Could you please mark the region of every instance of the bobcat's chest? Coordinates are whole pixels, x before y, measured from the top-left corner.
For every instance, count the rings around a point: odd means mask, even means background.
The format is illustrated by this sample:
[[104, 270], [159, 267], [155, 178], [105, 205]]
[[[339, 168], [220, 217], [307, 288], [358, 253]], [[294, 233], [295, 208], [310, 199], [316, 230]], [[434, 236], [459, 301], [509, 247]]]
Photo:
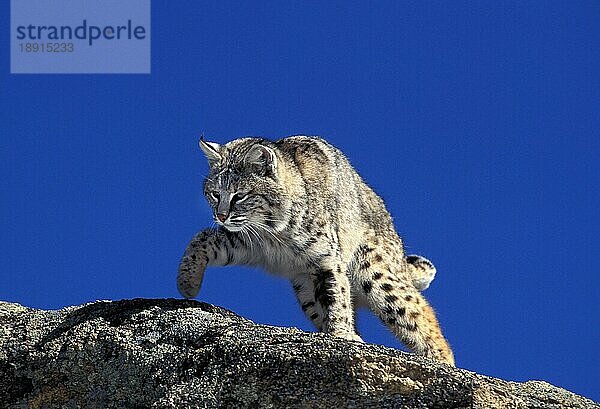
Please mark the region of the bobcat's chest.
[[262, 247], [261, 252], [262, 253], [259, 262], [260, 266], [272, 274], [285, 277], [290, 279], [306, 272], [308, 266], [313, 265], [316, 254], [311, 249], [305, 248], [292, 240], [280, 241], [273, 240], [267, 245]]

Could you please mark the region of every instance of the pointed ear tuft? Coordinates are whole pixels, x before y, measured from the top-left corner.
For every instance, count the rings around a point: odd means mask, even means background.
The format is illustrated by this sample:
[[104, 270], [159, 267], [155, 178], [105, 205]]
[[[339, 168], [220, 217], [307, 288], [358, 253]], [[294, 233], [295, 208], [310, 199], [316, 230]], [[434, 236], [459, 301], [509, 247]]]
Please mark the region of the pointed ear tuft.
[[247, 165], [256, 166], [262, 169], [268, 173], [274, 173], [277, 163], [277, 159], [275, 153], [271, 148], [261, 145], [255, 145], [248, 151], [244, 158], [244, 161]]
[[205, 154], [208, 160], [211, 167], [217, 164], [221, 161], [222, 157], [221, 152], [220, 154], [222, 148], [219, 144], [211, 142], [204, 141], [203, 136], [198, 143], [200, 147]]

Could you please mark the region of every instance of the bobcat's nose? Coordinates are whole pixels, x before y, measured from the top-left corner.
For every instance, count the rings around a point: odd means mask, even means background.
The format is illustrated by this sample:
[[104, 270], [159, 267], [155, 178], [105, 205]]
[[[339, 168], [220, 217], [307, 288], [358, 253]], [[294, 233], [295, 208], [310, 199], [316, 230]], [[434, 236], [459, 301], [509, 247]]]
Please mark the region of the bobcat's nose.
[[226, 220], [228, 215], [227, 214], [217, 213], [217, 217], [219, 221], [223, 223]]

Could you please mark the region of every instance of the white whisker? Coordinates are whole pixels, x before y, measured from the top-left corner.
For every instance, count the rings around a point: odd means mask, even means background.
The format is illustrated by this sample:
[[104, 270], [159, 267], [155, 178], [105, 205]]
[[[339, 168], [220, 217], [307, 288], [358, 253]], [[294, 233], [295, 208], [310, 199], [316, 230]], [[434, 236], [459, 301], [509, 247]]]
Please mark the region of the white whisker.
[[247, 226], [250, 232], [252, 232], [257, 239], [257, 244], [258, 242], [259, 247], [263, 247], [264, 241], [264, 240], [261, 236], [251, 224], [247, 224]]
[[251, 222], [257, 227], [269, 234], [273, 239], [283, 246], [284, 244], [282, 240], [274, 233], [270, 227], [260, 222], [255, 221]]
[[253, 244], [250, 235], [244, 225], [240, 231], [243, 235], [244, 237], [247, 241], [250, 247], [250, 250], [253, 254]]

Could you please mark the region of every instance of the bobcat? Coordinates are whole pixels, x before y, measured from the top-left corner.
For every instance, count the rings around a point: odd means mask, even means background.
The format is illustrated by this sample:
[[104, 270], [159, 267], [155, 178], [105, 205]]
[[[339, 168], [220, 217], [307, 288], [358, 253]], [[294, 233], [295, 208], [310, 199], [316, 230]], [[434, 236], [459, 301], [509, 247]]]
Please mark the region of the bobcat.
[[454, 366], [453, 353], [443, 336], [434, 312], [419, 291], [427, 287], [435, 275], [434, 265], [423, 257], [405, 254], [402, 241], [396, 232], [391, 218], [382, 200], [363, 180], [340, 151], [321, 138], [302, 136], [292, 136], [274, 142], [260, 138], [240, 138], [223, 145], [200, 140], [200, 146], [209, 161], [209, 174], [204, 182], [204, 194], [212, 209], [218, 227], [204, 230], [191, 239], [180, 264], [177, 283], [180, 293], [188, 299], [197, 296], [207, 266], [223, 266], [232, 264], [257, 266], [290, 279], [302, 310], [319, 330], [349, 340], [362, 341], [356, 331], [354, 320], [355, 308], [363, 306], [370, 308], [402, 342], [414, 352]]

